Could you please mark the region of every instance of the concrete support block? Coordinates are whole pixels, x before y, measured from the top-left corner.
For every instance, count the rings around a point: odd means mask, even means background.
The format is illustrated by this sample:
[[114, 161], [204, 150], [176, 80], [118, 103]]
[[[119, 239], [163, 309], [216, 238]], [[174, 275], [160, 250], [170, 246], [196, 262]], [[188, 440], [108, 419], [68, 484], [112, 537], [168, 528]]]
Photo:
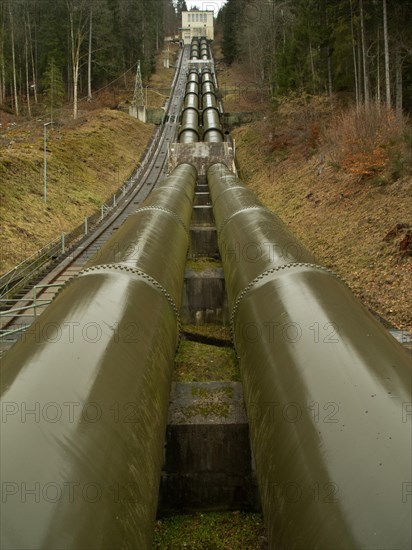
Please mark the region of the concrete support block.
[[191, 259], [202, 257], [219, 258], [219, 250], [217, 240], [217, 232], [215, 227], [192, 226], [190, 229], [190, 239], [189, 256]]
[[202, 205], [200, 206], [193, 206], [192, 219], [191, 221], [192, 225], [209, 226], [207, 225], [213, 226], [214, 222], [213, 209], [211, 205]]
[[203, 184], [199, 181], [195, 189], [195, 192], [205, 192], [209, 193], [209, 189], [207, 184]]
[[138, 106], [131, 104], [129, 107], [129, 115], [135, 118], [136, 118], [142, 122], [146, 123], [147, 121], [147, 110], [145, 106]]
[[232, 144], [227, 142], [219, 143], [214, 143], [198, 142], [196, 143], [173, 143], [170, 147], [168, 159], [168, 172], [172, 171], [177, 164], [184, 163], [188, 163], [195, 166], [200, 176], [204, 176], [211, 165], [222, 162], [226, 164], [231, 170], [236, 170], [235, 163], [234, 152]]
[[248, 425], [244, 408], [242, 386], [237, 382], [208, 382], [206, 383], [174, 383], [172, 390], [166, 439], [165, 462], [161, 478], [160, 511], [177, 510], [191, 511], [200, 510], [245, 510], [260, 511], [258, 491], [252, 464]]
[[194, 201], [194, 205], [197, 206], [209, 205], [210, 207], [211, 201], [209, 192], [205, 191], [207, 192], [196, 192], [195, 194]]
[[202, 325], [206, 323], [225, 324], [229, 321], [229, 314], [225, 286], [224, 274], [222, 268], [209, 268], [205, 270], [198, 272], [191, 269], [186, 269], [184, 284], [181, 311], [181, 316], [183, 323]]

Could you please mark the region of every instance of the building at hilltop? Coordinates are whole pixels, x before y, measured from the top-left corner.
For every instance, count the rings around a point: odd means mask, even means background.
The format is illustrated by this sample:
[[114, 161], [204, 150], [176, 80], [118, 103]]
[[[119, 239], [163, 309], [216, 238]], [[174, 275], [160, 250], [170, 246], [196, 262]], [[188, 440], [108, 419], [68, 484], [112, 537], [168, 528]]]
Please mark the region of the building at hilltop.
[[180, 29], [182, 40], [185, 45], [190, 44], [193, 38], [196, 37], [206, 36], [210, 40], [214, 40], [214, 10], [191, 10], [191, 11], [182, 11], [182, 25]]

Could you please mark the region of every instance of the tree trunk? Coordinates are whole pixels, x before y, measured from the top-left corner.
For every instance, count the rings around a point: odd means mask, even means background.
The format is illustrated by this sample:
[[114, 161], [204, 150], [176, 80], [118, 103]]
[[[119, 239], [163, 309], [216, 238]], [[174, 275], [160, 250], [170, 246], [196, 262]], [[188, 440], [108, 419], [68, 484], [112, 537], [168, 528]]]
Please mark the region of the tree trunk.
[[329, 33], [329, 20], [327, 7], [328, 6], [324, 5], [326, 20], [326, 26], [328, 34], [328, 39], [326, 51], [327, 57], [327, 65], [328, 87], [328, 93], [331, 98], [333, 91], [332, 71], [331, 56], [330, 42]]
[[395, 63], [396, 77], [396, 116], [398, 121], [402, 121], [403, 109], [403, 85], [402, 68], [403, 60], [401, 55], [400, 46], [398, 45], [396, 49]]
[[5, 71], [4, 48], [4, 22], [3, 11], [1, 8], [1, 16], [2, 24], [0, 32], [0, 104], [4, 104], [6, 97], [6, 88]]
[[388, 108], [392, 107], [391, 106], [391, 100], [390, 77], [389, 52], [388, 26], [387, 19], [387, 7], [386, 0], [383, 0], [383, 12], [384, 34], [384, 39], [385, 61], [385, 72], [386, 94], [386, 103]]
[[10, 20], [11, 38], [12, 60], [13, 83], [14, 103], [16, 116], [20, 115], [19, 114], [18, 94], [17, 89], [17, 77], [16, 70], [15, 51], [14, 30], [13, 21], [13, 17], [11, 5], [11, 0], [9, 0], [9, 14]]
[[[31, 28], [30, 17], [29, 11], [27, 11], [27, 20], [29, 35], [29, 46], [31, 61], [31, 65], [33, 85], [34, 97], [35, 105], [38, 101], [37, 96], [37, 84], [35, 60], [34, 58], [33, 47]], [[36, 50], [36, 45], [35, 48]]]
[[73, 65], [73, 118], [77, 120], [78, 112], [78, 81], [79, 69], [78, 62]]
[[273, 91], [276, 95], [277, 89], [278, 74], [277, 59], [277, 22], [276, 11], [277, 7], [276, 4], [276, 0], [272, 0], [273, 16], [272, 25], [273, 23], [273, 32], [272, 55], [272, 69], [271, 80], [273, 83]]
[[92, 64], [92, 24], [93, 16], [92, 5], [90, 8], [89, 36], [89, 40], [88, 61], [88, 94], [87, 98], [89, 102], [90, 101], [92, 100], [92, 86], [91, 82], [92, 78], [91, 72]]
[[25, 23], [25, 58], [26, 80], [26, 90], [27, 104], [28, 114], [30, 118], [32, 115], [31, 111], [30, 96], [29, 72], [29, 63], [28, 48], [28, 44], [27, 27]]
[[377, 72], [376, 93], [376, 101], [378, 108], [378, 109], [380, 113], [381, 103], [381, 87], [380, 66], [380, 35], [379, 28], [378, 26], [377, 47]]
[[351, 21], [351, 29], [352, 45], [353, 59], [354, 69], [355, 91], [356, 105], [358, 109], [360, 104], [359, 89], [359, 84], [357, 64], [356, 46], [354, 33], [353, 18], [352, 4], [352, 0], [350, 0], [350, 7], [351, 15], [350, 13]]
[[[71, 59], [71, 55], [67, 57], [67, 96], [70, 102], [73, 98], [72, 91], [72, 76]], [[71, 47], [70, 32], [68, 32], [67, 40], [67, 44], [68, 52], [71, 52]]]
[[328, 81], [328, 91], [330, 98], [333, 94], [333, 88], [332, 71], [331, 58], [330, 47], [328, 44], [327, 49], [327, 61]]
[[312, 78], [313, 88], [313, 93], [316, 94], [316, 79], [314, 63], [313, 57], [312, 46], [311, 41], [309, 41], [309, 46], [310, 62]]
[[364, 98], [365, 106], [368, 107], [369, 105], [369, 78], [367, 64], [367, 54], [365, 34], [364, 21], [363, 0], [360, 0], [360, 8], [361, 30], [362, 54], [363, 70], [364, 92]]
[[357, 52], [358, 73], [359, 91], [359, 95], [360, 103], [364, 102], [363, 101], [363, 83], [362, 62], [361, 43], [361, 39], [360, 28], [358, 28]]
[[70, 26], [70, 42], [72, 70], [72, 76], [73, 80], [72, 84], [73, 96], [73, 118], [77, 120], [78, 112], [78, 92], [79, 80], [80, 58], [80, 51], [84, 36], [83, 34], [85, 21], [83, 21], [80, 13], [75, 29], [75, 23], [74, 19], [75, 11], [75, 6], [67, 0], [66, 0], [69, 14]]

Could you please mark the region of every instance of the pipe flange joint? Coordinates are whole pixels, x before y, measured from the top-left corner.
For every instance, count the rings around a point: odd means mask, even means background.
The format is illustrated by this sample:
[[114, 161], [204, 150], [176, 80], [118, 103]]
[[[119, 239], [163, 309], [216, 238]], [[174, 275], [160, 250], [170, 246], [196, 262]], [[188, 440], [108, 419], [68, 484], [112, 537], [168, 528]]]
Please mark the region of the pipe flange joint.
[[169, 209], [163, 207], [155, 206], [148, 206], [146, 207], [142, 207], [135, 210], [131, 215], [138, 213], [142, 211], [158, 211], [166, 213], [171, 215], [182, 225], [186, 232], [188, 232], [188, 228], [187, 226], [181, 217], [175, 212]]
[[179, 310], [173, 298], [165, 288], [155, 279], [142, 270], [119, 264], [103, 264], [98, 266], [93, 266], [80, 271], [73, 279], [95, 272], [107, 273], [109, 271], [121, 271], [125, 270], [145, 281], [147, 281], [167, 299], [176, 319], [178, 332], [177, 346], [181, 340], [182, 326]]
[[231, 335], [234, 344], [234, 323], [237, 312], [245, 296], [255, 287], [258, 282], [274, 273], [283, 271], [284, 270], [304, 268], [307, 268], [329, 274], [338, 280], [346, 286], [348, 286], [345, 280], [329, 268], [311, 263], [290, 263], [268, 269], [253, 279], [238, 295], [233, 306], [230, 317]]
[[228, 216], [224, 219], [218, 230], [218, 235], [219, 237], [224, 228], [229, 221], [236, 215], [244, 211], [254, 210], [258, 209], [262, 209], [267, 210], [263, 205], [257, 205], [259, 204], [255, 205], [252, 205], [243, 207], [233, 212]]

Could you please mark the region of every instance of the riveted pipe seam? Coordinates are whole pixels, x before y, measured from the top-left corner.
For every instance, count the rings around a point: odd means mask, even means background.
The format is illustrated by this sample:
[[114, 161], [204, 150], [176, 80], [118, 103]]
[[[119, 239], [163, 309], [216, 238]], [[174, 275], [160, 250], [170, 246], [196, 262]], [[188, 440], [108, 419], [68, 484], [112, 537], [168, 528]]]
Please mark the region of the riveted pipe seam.
[[186, 231], [189, 229], [181, 217], [177, 213], [173, 211], [163, 207], [153, 206], [149, 206], [147, 207], [142, 207], [135, 210], [132, 215], [135, 214], [139, 214], [140, 212], [151, 211], [157, 211], [165, 213], [174, 217], [183, 227]]
[[[212, 106], [208, 106], [204, 108], [203, 109], [203, 117], [207, 111], [215, 111], [219, 117], [220, 115], [219, 109], [215, 106], [210, 105]], [[204, 94], [208, 96], [212, 94]]]
[[235, 300], [232, 309], [230, 319], [230, 323], [232, 327], [232, 332], [233, 334], [233, 329], [236, 319], [236, 315], [239, 307], [246, 296], [255, 289], [270, 280], [272, 280], [286, 271], [302, 271], [306, 270], [317, 271], [324, 274], [326, 273], [334, 277], [344, 285], [349, 288], [349, 286], [346, 281], [332, 270], [326, 267], [317, 264], [307, 263], [289, 263], [269, 269], [259, 275], [246, 286], [239, 294]]
[[165, 296], [175, 316], [178, 328], [178, 332], [177, 347], [181, 337], [181, 321], [179, 309], [176, 304], [173, 298], [161, 284], [155, 279], [142, 270], [119, 264], [104, 264], [96, 266], [90, 267], [83, 270], [67, 283], [73, 283], [76, 278], [98, 273], [106, 273], [112, 271], [121, 271], [126, 272], [143, 280], [145, 283], [150, 285], [163, 295]]
[[227, 216], [219, 226], [218, 232], [218, 236], [220, 235], [225, 228], [227, 224], [237, 216], [242, 213], [243, 213], [255, 210], [259, 210], [266, 211], [266, 208], [262, 205], [251, 205], [249, 206], [245, 206], [234, 212], [231, 215]]
[[[182, 190], [177, 186], [169, 184], [171, 185], [163, 186], [159, 185], [156, 189], [152, 191], [150, 195], [154, 200], [154, 206], [162, 206], [162, 201], [159, 201], [159, 204], [156, 204], [156, 200], [161, 196], [168, 194], [167, 199], [167, 206], [163, 206], [171, 211], [170, 205], [170, 201], [173, 196], [177, 193], [181, 196], [183, 190], [184, 195], [187, 199], [189, 205], [192, 206], [192, 199], [190, 195], [186, 189]], [[176, 207], [172, 210], [177, 214], [177, 210], [181, 211], [181, 206], [179, 203], [179, 208]], [[149, 201], [145, 199], [145, 204], [149, 205]]]

